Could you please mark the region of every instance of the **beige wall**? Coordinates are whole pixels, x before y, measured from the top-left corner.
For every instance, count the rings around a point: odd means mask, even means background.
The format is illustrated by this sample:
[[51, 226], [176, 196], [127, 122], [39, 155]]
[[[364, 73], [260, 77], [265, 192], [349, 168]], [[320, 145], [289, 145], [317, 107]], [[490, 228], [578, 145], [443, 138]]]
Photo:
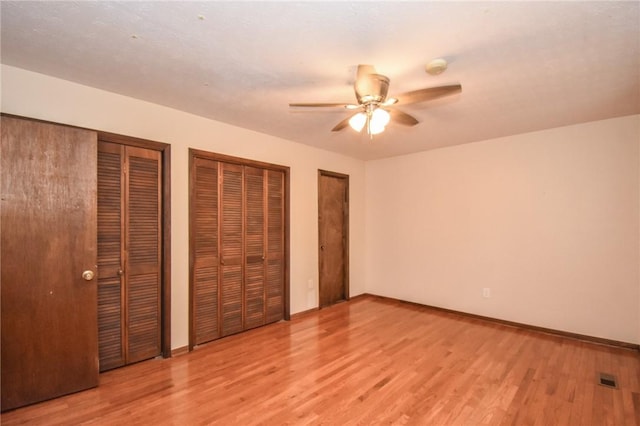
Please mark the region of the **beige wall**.
[[[366, 165], [366, 288], [368, 292], [471, 313], [576, 333], [634, 343], [640, 343], [639, 212], [639, 173], [640, 116], [636, 115], [497, 139], [371, 162]], [[483, 298], [483, 288], [490, 288], [491, 298]]]
[[[318, 294], [317, 169], [322, 169], [348, 174], [350, 178], [350, 291], [352, 296], [364, 292], [364, 162], [340, 155], [232, 126], [157, 105], [7, 66], [2, 66], [2, 108], [3, 112], [148, 139], [171, 144], [172, 148], [172, 224], [172, 348], [188, 345], [188, 147], [283, 165], [290, 166], [290, 188], [291, 314], [318, 306]], [[307, 288], [310, 279], [313, 289]]]
[[[186, 346], [188, 338], [188, 147], [291, 166], [291, 308], [294, 313], [317, 306], [317, 168], [350, 174], [350, 268], [351, 296], [367, 292], [529, 324], [640, 344], [640, 228], [639, 224], [640, 170], [639, 164], [640, 116], [626, 117], [464, 145], [367, 163], [135, 99], [2, 65], [2, 111], [15, 114], [165, 142], [172, 144], [172, 347]], [[482, 298], [482, 288], [491, 288], [491, 298]]]

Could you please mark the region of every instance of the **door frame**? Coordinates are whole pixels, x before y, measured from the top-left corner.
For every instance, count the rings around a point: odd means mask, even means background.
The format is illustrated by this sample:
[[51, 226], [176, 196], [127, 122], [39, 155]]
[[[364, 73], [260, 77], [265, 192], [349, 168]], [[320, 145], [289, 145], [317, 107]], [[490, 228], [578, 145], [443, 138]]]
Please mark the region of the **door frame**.
[[198, 158], [219, 162], [283, 172], [284, 176], [284, 262], [283, 319], [290, 321], [290, 168], [286, 166], [210, 152], [193, 148], [189, 148], [189, 229], [189, 336], [188, 351], [192, 351], [195, 346], [195, 333], [194, 292], [195, 237], [194, 214], [195, 209], [193, 205], [195, 188], [194, 176], [195, 162]]
[[322, 287], [321, 278], [321, 271], [320, 264], [322, 256], [322, 252], [320, 248], [321, 244], [320, 213], [320, 180], [324, 176], [344, 179], [345, 185], [346, 199], [344, 203], [343, 216], [343, 227], [344, 249], [343, 257], [344, 267], [344, 274], [343, 278], [345, 299], [347, 302], [350, 298], [349, 291], [349, 203], [350, 199], [349, 192], [349, 175], [341, 173], [318, 169], [318, 249], [318, 309], [322, 308], [320, 304]]
[[162, 260], [161, 273], [161, 351], [163, 358], [171, 358], [171, 148], [169, 144], [106, 132], [98, 131], [98, 141], [102, 141], [157, 151], [161, 152], [162, 178], [162, 204], [161, 208], [162, 214], [162, 251], [161, 256]]

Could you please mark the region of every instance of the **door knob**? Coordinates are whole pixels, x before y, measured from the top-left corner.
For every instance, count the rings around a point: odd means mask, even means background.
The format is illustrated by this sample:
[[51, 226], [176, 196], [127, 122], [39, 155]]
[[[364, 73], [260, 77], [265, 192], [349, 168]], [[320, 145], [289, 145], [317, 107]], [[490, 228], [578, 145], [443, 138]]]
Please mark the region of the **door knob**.
[[82, 278], [87, 281], [91, 281], [94, 278], [95, 274], [92, 270], [85, 270], [82, 274]]
[[320, 248], [322, 250], [324, 250], [324, 245], [321, 245]]

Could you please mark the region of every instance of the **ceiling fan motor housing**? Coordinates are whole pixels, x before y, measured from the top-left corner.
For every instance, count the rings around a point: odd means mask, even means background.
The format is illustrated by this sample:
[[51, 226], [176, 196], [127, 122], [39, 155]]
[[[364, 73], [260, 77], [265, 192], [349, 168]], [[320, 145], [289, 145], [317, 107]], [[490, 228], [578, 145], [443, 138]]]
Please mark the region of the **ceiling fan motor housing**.
[[384, 102], [387, 96], [389, 87], [389, 78], [380, 74], [368, 74], [366, 78], [356, 82], [356, 94], [359, 104], [376, 103], [380, 103]]

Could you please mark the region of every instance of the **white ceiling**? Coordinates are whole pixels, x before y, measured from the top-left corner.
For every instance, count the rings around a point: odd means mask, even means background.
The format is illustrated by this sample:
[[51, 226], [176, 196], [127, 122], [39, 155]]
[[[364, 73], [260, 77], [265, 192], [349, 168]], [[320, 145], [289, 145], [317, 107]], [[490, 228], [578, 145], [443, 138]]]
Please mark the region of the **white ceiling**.
[[[1, 59], [3, 63], [179, 109], [219, 121], [363, 159], [380, 158], [594, 120], [640, 113], [640, 2], [536, 2], [186, 2], [91, 2], [1, 1]], [[349, 113], [341, 109], [302, 111], [289, 109], [288, 102], [354, 102], [353, 85], [356, 65], [371, 64], [391, 79], [389, 95], [434, 86], [461, 82], [462, 94], [402, 108], [421, 122], [413, 128], [392, 124], [372, 141], [348, 128], [338, 133], [329, 131]], [[427, 61], [441, 56], [449, 61], [448, 71], [432, 77], [423, 71]]]

